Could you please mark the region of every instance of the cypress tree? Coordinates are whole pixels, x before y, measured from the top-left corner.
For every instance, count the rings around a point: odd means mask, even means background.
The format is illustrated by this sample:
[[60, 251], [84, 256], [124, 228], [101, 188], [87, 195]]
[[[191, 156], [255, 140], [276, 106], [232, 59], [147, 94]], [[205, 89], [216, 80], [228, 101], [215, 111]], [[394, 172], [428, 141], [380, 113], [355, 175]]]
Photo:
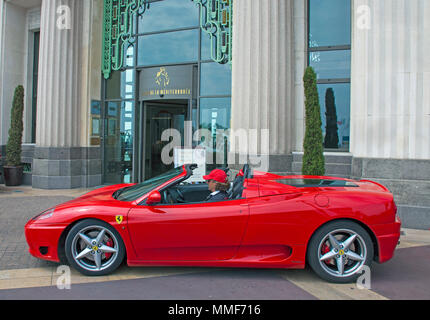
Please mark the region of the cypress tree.
[[15, 90], [13, 101], [13, 104], [11, 112], [11, 125], [9, 131], [9, 136], [8, 141], [6, 147], [6, 166], [18, 166], [21, 164], [21, 160], [23, 128], [23, 120], [24, 98], [24, 88], [20, 84]]
[[325, 138], [324, 143], [325, 148], [332, 148], [337, 149], [339, 146], [338, 128], [337, 121], [337, 114], [336, 109], [334, 92], [332, 88], [328, 88], [326, 92], [325, 100], [326, 106], [326, 134]]
[[306, 128], [304, 142], [303, 146], [304, 150], [302, 170], [303, 175], [325, 175], [325, 162], [323, 152], [323, 146], [322, 125], [319, 99], [316, 81], [316, 75], [312, 67], [307, 67], [303, 80], [304, 81], [305, 97], [306, 119]]

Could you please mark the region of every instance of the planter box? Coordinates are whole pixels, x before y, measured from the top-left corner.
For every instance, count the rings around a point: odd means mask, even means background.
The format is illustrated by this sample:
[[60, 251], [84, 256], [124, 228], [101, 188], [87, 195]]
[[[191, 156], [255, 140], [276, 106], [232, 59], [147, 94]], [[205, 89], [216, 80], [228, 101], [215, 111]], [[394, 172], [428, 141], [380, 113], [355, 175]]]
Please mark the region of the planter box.
[[18, 186], [22, 185], [23, 179], [23, 167], [21, 166], [14, 167], [10, 166], [4, 166], [3, 170], [4, 172], [4, 177], [5, 185], [8, 186]]

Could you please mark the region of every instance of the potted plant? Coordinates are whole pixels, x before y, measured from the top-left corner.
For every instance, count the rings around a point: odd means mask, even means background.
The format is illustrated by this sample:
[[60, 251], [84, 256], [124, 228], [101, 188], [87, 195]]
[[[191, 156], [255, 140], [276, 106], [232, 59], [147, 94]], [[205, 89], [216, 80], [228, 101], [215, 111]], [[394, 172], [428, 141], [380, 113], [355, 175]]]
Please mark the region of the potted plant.
[[15, 90], [11, 115], [11, 125], [9, 131], [9, 136], [6, 148], [6, 160], [4, 168], [4, 178], [6, 186], [18, 186], [22, 184], [23, 178], [23, 166], [21, 165], [21, 161], [23, 126], [24, 93], [24, 88], [20, 85]]
[[320, 110], [320, 106], [317, 85], [317, 77], [313, 67], [308, 67], [303, 78], [305, 91], [306, 126], [304, 142], [304, 151], [302, 169], [302, 175], [314, 175], [321, 176], [325, 174], [325, 161], [323, 153], [323, 147], [322, 124]]

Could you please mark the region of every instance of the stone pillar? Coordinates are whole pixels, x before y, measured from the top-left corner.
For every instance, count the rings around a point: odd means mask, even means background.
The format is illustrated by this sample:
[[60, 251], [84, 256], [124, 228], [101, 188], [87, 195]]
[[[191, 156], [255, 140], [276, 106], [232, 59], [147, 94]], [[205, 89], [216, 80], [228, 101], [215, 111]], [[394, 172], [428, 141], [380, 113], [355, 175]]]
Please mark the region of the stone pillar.
[[[26, 61], [26, 45], [24, 39], [26, 39], [26, 10], [16, 4], [6, 1], [0, 1], [0, 147], [5, 146], [8, 140], [9, 134], [11, 110], [15, 88], [19, 85], [24, 85], [24, 78], [25, 66], [23, 62]], [[24, 94], [28, 94], [27, 89]]]
[[[303, 145], [305, 133], [305, 105], [304, 86], [303, 79], [305, 71], [308, 65], [308, 2], [301, 0], [293, 0], [294, 6], [294, 58], [295, 62], [294, 64], [295, 84], [294, 105], [293, 142], [293, 151], [299, 152], [303, 152]], [[293, 164], [293, 173], [294, 171], [294, 162]], [[300, 173], [301, 171], [301, 165], [300, 167]]]
[[[82, 83], [88, 84], [88, 68], [87, 64], [89, 52], [88, 47], [88, 29], [91, 23], [91, 14], [84, 10], [91, 9], [91, 2], [80, 0], [43, 0], [41, 11], [41, 30], [39, 68], [38, 97], [37, 128], [35, 154], [33, 164], [33, 187], [50, 189], [84, 187], [101, 183], [101, 171], [100, 148], [87, 148], [85, 142], [88, 138], [86, 127], [87, 123], [89, 105], [87, 89], [83, 88]], [[59, 28], [58, 22], [63, 23], [66, 28]], [[60, 6], [64, 6], [65, 10], [61, 10]]]
[[426, 0], [378, 0], [355, 0], [353, 8], [354, 15], [352, 47], [351, 116], [351, 151], [355, 157], [410, 159], [430, 159], [430, 145], [429, 141], [430, 129], [430, 63], [428, 34], [430, 33], [430, 2]]
[[[83, 18], [83, 1], [67, 0], [46, 0], [42, 1], [41, 18], [40, 60], [38, 95], [37, 142], [37, 147], [79, 147], [80, 129], [79, 122], [80, 112], [79, 97], [80, 93], [79, 86], [79, 68], [81, 60], [81, 46]], [[56, 10], [62, 5], [68, 6], [70, 10], [70, 16], [71, 22], [70, 29], [58, 29], [57, 22], [60, 17]]]
[[[249, 147], [254, 148], [258, 154], [264, 154], [269, 155], [269, 170], [276, 172], [291, 172], [292, 133], [294, 94], [294, 68], [293, 1], [277, 0], [254, 1], [244, 0], [234, 0], [233, 60], [232, 81], [232, 112], [231, 127], [233, 131], [243, 129], [248, 130], [256, 129], [259, 137], [261, 130], [269, 129], [269, 141], [268, 146], [264, 141], [253, 139], [249, 141]], [[242, 144], [234, 151], [238, 153], [246, 153], [248, 149]]]
[[426, 0], [377, 0], [353, 0], [352, 66], [351, 85], [351, 151], [353, 155], [352, 176], [360, 178], [368, 178], [382, 183], [394, 193], [401, 217], [406, 227], [430, 228], [430, 201], [428, 194], [430, 187], [430, 71], [430, 63], [428, 34], [430, 33], [430, 2]]

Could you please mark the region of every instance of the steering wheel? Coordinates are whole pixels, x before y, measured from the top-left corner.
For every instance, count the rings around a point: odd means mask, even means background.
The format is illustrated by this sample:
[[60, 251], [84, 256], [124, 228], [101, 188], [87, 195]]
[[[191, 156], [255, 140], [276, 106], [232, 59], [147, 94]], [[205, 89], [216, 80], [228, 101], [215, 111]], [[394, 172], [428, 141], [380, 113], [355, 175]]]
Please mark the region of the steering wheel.
[[163, 192], [163, 198], [165, 199], [166, 203], [168, 203], [173, 204], [174, 202], [173, 198], [168, 189], [165, 189]]

